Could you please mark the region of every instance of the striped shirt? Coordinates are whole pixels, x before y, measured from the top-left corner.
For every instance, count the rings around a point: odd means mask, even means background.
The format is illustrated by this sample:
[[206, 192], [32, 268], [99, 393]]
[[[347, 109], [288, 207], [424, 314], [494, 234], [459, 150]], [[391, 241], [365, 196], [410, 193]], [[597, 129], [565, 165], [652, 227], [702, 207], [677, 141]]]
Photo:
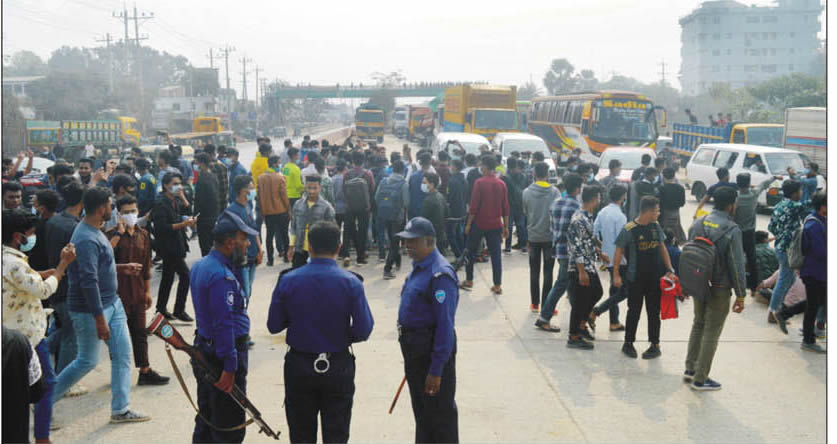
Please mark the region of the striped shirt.
[[557, 259], [568, 259], [567, 238], [567, 231], [572, 217], [575, 212], [581, 208], [579, 202], [575, 197], [568, 195], [557, 200], [552, 204], [551, 211], [551, 226], [553, 238], [554, 257]]

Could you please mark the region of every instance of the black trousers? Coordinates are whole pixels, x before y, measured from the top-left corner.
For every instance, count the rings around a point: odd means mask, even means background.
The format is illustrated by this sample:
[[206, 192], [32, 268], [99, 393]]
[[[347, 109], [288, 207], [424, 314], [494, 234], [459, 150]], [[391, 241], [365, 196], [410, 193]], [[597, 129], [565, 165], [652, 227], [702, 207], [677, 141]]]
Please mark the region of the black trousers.
[[[243, 423], [245, 419], [245, 412], [234, 400], [230, 395], [221, 391], [214, 386], [215, 381], [211, 381], [204, 370], [193, 362], [193, 373], [197, 382], [197, 405], [202, 415], [215, 426], [221, 428], [231, 428]], [[240, 443], [244, 440], [246, 428], [233, 431], [219, 431], [209, 426], [200, 416], [196, 415], [192, 443]], [[246, 343], [236, 346], [238, 366], [233, 382], [246, 394], [246, 379], [248, 372], [248, 352]], [[223, 367], [223, 361], [216, 356], [212, 347], [202, 343], [200, 339], [196, 337], [195, 344], [203, 353], [212, 366], [220, 372]]]
[[814, 328], [817, 315], [820, 306], [827, 307], [827, 286], [825, 282], [809, 278], [803, 278], [806, 290], [807, 305], [805, 311], [803, 323], [803, 342], [810, 344], [815, 343], [815, 332]]
[[195, 228], [197, 229], [199, 246], [202, 256], [207, 256], [210, 252], [213, 246], [214, 240], [213, 230], [214, 228], [214, 220], [212, 224], [203, 225], [199, 225]]
[[290, 443], [317, 443], [317, 434], [318, 416], [322, 425], [322, 442], [327, 443], [348, 443], [355, 385], [355, 358], [348, 351], [330, 354], [328, 358], [329, 364], [328, 372], [318, 374], [314, 369], [314, 363], [318, 355], [301, 353], [291, 350], [285, 356], [284, 372], [285, 388], [285, 403], [286, 417], [289, 427]]
[[167, 309], [167, 305], [175, 274], [178, 276], [178, 283], [174, 313], [179, 313], [184, 312], [187, 296], [189, 291], [190, 283], [189, 269], [183, 257], [163, 257], [162, 262], [162, 275], [160, 285], [158, 291], [158, 295], [156, 307], [158, 312], [165, 312]]
[[595, 305], [601, 298], [603, 294], [603, 289], [598, 274], [593, 272], [588, 271], [589, 281], [589, 286], [582, 286], [579, 281], [579, 273], [575, 270], [569, 273], [569, 278], [568, 291], [574, 298], [571, 308], [569, 332], [569, 336], [577, 336], [581, 334], [581, 322], [588, 319]]
[[[555, 261], [553, 255], [553, 248], [551, 242], [530, 242], [529, 243], [530, 248], [528, 252], [529, 256], [530, 288], [531, 304], [536, 305], [540, 305], [546, 301], [547, 296], [552, 288], [553, 278], [553, 269]], [[543, 286], [541, 290], [540, 286], [540, 279], [541, 265], [543, 268]]]
[[661, 291], [659, 281], [660, 276], [653, 274], [637, 274], [635, 282], [628, 283], [628, 312], [626, 322], [625, 343], [633, 343], [636, 338], [636, 332], [644, 301], [646, 311], [648, 326], [648, 340], [653, 344], [659, 344], [660, 332], [660, 307]]
[[292, 267], [297, 268], [306, 265], [309, 257], [309, 253], [305, 251], [296, 251], [295, 249], [292, 259]]
[[399, 221], [385, 221], [379, 220], [379, 223], [384, 223], [386, 226], [386, 234], [388, 239], [389, 245], [384, 271], [387, 272], [392, 271], [393, 266], [401, 267], [400, 238], [395, 235], [403, 228], [403, 222]]
[[350, 213], [345, 214], [345, 234], [352, 239], [357, 253], [357, 259], [361, 260], [366, 258], [366, 253], [370, 215], [369, 213]]
[[274, 238], [275, 242], [276, 250], [280, 255], [287, 251], [289, 244], [289, 235], [288, 230], [290, 219], [289, 213], [285, 213], [274, 215], [265, 215], [264, 219], [266, 227], [266, 240], [267, 260], [272, 260], [274, 256]]
[[433, 396], [425, 395], [425, 385], [431, 362], [431, 355], [433, 347], [433, 341], [432, 330], [428, 329], [423, 331], [407, 332], [402, 331], [399, 340], [404, 360], [405, 372], [410, 393], [412, 406], [416, 424], [415, 443], [458, 443], [458, 412], [455, 400], [456, 380], [455, 362], [456, 354], [456, 345], [442, 371], [440, 392]]
[[348, 258], [350, 255], [351, 243], [351, 239], [349, 235], [348, 228], [348, 217], [345, 213], [343, 214], [338, 214], [335, 216], [335, 220], [342, 233], [342, 242], [339, 254], [339, 258]]
[[753, 230], [742, 231], [742, 239], [743, 247], [746, 259], [746, 264], [745, 268], [746, 276], [746, 284], [748, 289], [754, 289], [758, 284], [757, 267], [755, 251], [755, 231]]

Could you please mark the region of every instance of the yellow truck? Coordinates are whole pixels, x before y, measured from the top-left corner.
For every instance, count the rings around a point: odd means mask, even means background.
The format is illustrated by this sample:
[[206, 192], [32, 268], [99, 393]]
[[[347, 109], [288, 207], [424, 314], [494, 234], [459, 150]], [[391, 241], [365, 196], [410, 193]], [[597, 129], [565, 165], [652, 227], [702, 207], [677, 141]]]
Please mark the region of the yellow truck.
[[474, 133], [482, 135], [490, 140], [499, 132], [519, 132], [518, 113], [516, 107], [516, 86], [476, 85], [465, 84], [447, 88], [445, 92], [444, 105], [444, 122], [443, 127], [445, 132], [463, 132]]
[[383, 142], [385, 123], [384, 112], [382, 108], [376, 105], [370, 104], [363, 104], [357, 110], [355, 116], [355, 128], [357, 137], [361, 140]]

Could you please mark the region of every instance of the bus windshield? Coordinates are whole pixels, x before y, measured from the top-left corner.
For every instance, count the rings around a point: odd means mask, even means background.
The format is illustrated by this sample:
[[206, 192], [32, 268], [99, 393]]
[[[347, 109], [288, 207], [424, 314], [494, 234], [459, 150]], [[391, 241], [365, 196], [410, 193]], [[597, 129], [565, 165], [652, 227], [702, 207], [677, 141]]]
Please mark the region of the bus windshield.
[[637, 142], [644, 143], [656, 141], [657, 135], [656, 121], [653, 106], [650, 102], [627, 99], [602, 99], [595, 102], [598, 112], [598, 121], [594, 122], [592, 135], [594, 138], [613, 143], [619, 144], [627, 142]]
[[356, 120], [362, 122], [383, 122], [383, 113], [379, 111], [374, 111], [370, 112], [358, 112], [356, 115]]
[[476, 110], [474, 127], [482, 129], [498, 129], [502, 130], [507, 129], [517, 129], [517, 112], [514, 110]]
[[747, 129], [747, 143], [753, 145], [776, 147], [780, 148], [783, 147], [784, 128], [780, 127], [752, 127]]

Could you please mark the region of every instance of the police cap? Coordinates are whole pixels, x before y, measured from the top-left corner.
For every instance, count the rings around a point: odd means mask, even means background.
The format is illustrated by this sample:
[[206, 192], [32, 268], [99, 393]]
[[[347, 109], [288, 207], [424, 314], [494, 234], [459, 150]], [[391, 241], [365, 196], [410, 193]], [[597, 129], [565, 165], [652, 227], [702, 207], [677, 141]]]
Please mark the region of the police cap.
[[241, 231], [248, 235], [254, 236], [258, 235], [258, 232], [250, 227], [240, 217], [228, 210], [225, 210], [217, 219], [214, 229], [214, 233], [217, 234], [228, 233], [234, 231]]
[[408, 222], [405, 227], [405, 230], [396, 234], [396, 236], [406, 239], [413, 239], [421, 237], [435, 237], [436, 235], [435, 230], [432, 224], [428, 219], [421, 217], [415, 217]]

